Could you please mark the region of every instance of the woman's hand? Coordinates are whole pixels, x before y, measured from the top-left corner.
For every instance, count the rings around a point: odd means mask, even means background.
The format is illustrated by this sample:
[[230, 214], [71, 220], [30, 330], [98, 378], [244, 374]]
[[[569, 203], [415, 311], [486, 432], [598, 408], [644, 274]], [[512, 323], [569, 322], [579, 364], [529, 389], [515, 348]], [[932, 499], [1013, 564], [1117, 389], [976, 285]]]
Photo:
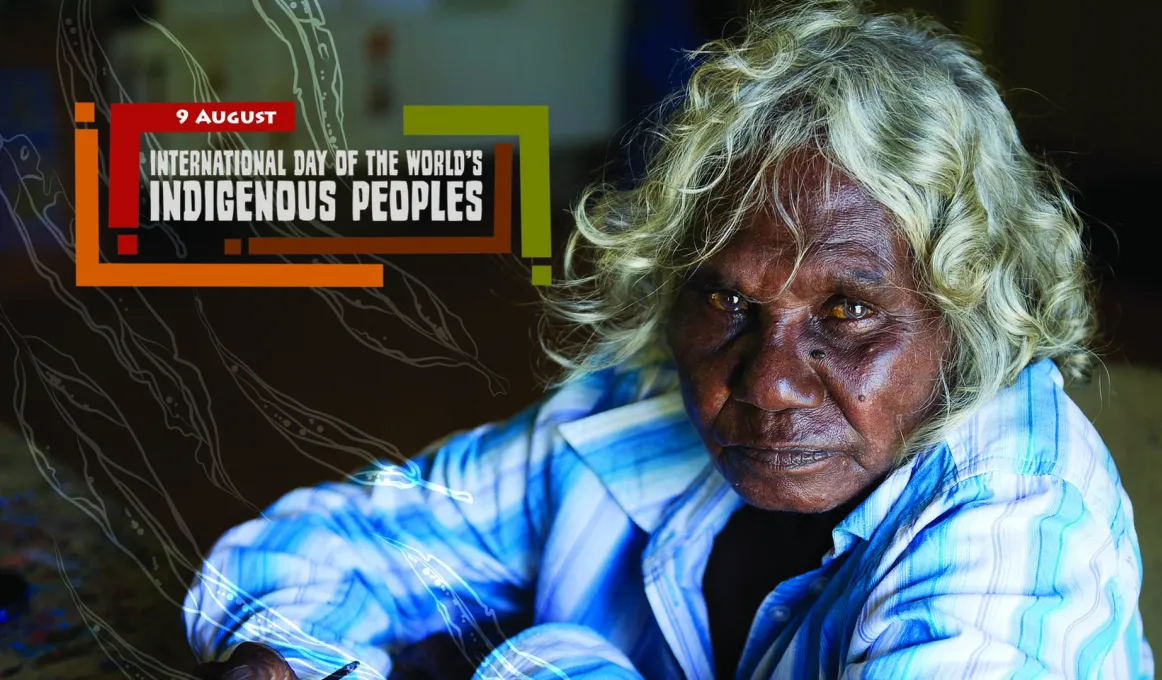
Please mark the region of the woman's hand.
[[282, 656], [276, 651], [264, 645], [252, 642], [242, 642], [232, 653], [226, 661], [203, 663], [193, 670], [193, 674], [203, 680], [299, 680], [297, 676]]

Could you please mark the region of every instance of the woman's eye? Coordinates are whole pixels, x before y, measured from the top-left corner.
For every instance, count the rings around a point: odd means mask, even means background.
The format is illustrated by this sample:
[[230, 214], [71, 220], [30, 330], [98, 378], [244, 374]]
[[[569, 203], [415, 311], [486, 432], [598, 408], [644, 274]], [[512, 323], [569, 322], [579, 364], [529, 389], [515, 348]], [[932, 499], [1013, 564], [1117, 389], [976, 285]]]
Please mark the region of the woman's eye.
[[836, 302], [829, 307], [828, 312], [828, 317], [844, 320], [859, 320], [868, 318], [874, 313], [870, 305], [856, 300], [844, 299]]
[[710, 294], [709, 301], [712, 306], [720, 310], [730, 313], [739, 313], [745, 311], [749, 306], [748, 301], [737, 293], [726, 291], [719, 291]]

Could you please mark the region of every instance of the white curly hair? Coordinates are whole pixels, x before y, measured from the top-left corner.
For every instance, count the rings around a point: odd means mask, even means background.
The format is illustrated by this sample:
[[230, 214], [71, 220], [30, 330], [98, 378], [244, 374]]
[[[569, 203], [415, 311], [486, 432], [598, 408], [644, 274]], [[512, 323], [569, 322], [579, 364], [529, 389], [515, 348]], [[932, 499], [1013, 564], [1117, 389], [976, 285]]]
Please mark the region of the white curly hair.
[[[714, 42], [691, 55], [697, 67], [673, 111], [658, 127], [643, 180], [628, 190], [599, 184], [586, 190], [574, 211], [576, 226], [566, 253], [564, 281], [545, 294], [548, 321], [564, 322], [567, 333], [543, 333], [542, 346], [565, 370], [565, 380], [665, 348], [664, 329], [683, 277], [727, 243], [757, 205], [778, 202], [781, 167], [799, 151], [810, 148], [834, 168], [852, 179], [893, 214], [913, 256], [919, 289], [939, 312], [953, 342], [944, 370], [941, 409], [908, 440], [911, 452], [937, 441], [1037, 358], [1052, 358], [1067, 376], [1084, 376], [1092, 360], [1095, 319], [1081, 221], [1056, 171], [1027, 152], [998, 90], [971, 48], [936, 22], [910, 14], [873, 15], [860, 0], [811, 0], [752, 15], [740, 39]], [[793, 217], [778, 205], [789, 226], [794, 229]]]

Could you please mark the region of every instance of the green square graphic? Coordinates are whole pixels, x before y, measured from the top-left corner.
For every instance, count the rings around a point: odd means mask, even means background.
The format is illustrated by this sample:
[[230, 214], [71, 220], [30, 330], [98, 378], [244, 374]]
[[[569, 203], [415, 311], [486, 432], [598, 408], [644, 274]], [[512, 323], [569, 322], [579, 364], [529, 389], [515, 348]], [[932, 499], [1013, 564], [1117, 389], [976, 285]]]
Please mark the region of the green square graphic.
[[[549, 119], [547, 106], [417, 106], [403, 106], [403, 131], [405, 135], [504, 136], [517, 136], [520, 156], [520, 226], [521, 256], [525, 258], [552, 258], [551, 248], [549, 160]], [[546, 286], [551, 285], [551, 266], [535, 264], [532, 268], [533, 285]]]
[[532, 284], [535, 286], [551, 286], [551, 266], [547, 265], [532, 265]]

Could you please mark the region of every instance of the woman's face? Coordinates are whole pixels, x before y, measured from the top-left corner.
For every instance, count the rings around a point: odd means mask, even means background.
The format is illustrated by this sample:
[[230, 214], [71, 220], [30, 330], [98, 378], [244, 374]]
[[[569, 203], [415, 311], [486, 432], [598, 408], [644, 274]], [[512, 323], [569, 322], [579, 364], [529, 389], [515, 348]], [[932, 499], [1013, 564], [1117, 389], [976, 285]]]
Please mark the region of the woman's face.
[[891, 468], [903, 440], [928, 414], [937, 388], [940, 364], [949, 342], [937, 316], [915, 290], [907, 245], [893, 228], [890, 214], [848, 178], [833, 177], [829, 196], [823, 196], [821, 172], [812, 170], [804, 177], [797, 195], [798, 225], [809, 246], [793, 278], [797, 247], [790, 233], [772, 210], [755, 215], [724, 249], [690, 276], [675, 306], [668, 334], [681, 378], [686, 409], [720, 471], [747, 502], [763, 509], [820, 513], [846, 503], [876, 485]]

